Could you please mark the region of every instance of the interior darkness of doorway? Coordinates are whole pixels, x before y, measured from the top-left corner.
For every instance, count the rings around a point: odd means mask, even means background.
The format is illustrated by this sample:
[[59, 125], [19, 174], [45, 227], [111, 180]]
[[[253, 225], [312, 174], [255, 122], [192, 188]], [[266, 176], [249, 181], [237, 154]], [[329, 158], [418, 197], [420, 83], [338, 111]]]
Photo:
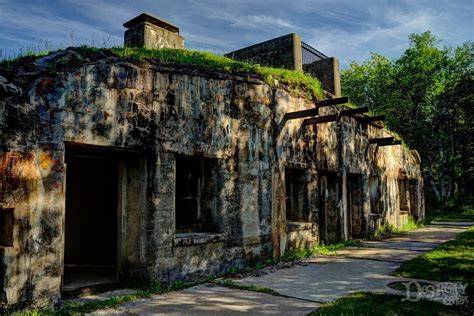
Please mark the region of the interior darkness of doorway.
[[117, 207], [118, 199], [118, 161], [109, 155], [88, 150], [78, 151], [66, 155], [67, 174], [66, 179], [66, 203], [64, 269], [63, 287], [64, 291], [97, 284], [116, 282], [117, 270], [117, 229], [118, 211]]

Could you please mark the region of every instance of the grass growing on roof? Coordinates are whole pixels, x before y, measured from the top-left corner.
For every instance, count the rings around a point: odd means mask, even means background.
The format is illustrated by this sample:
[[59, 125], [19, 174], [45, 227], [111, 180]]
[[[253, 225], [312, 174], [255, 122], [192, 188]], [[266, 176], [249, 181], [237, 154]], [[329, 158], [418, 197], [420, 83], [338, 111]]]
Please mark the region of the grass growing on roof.
[[[255, 74], [261, 77], [268, 84], [273, 86], [275, 80], [280, 82], [289, 86], [293, 92], [306, 91], [308, 98], [322, 99], [324, 95], [321, 83], [315, 78], [301, 71], [265, 67], [255, 64], [251, 64], [216, 55], [208, 52], [202, 51], [182, 49], [173, 49], [169, 48], [161, 49], [131, 48], [127, 47], [99, 48], [87, 46], [82, 46], [74, 49], [84, 56], [105, 53], [105, 55], [114, 55], [121, 58], [129, 58], [169, 64], [190, 65], [197, 66], [209, 70], [231, 74]], [[21, 65], [23, 62], [35, 57], [41, 57], [47, 55], [52, 52], [30, 52], [11, 60], [4, 60], [0, 62], [0, 69], [5, 69], [10, 70]]]
[[30, 60], [32, 61], [37, 58], [42, 57], [44, 57], [54, 52], [52, 51], [45, 51], [39, 52], [31, 51], [27, 51], [23, 53], [22, 54], [22, 55], [12, 59], [6, 59], [0, 60], [0, 72], [3, 68], [3, 70], [10, 70], [20, 66], [24, 63]]
[[208, 52], [194, 50], [174, 49], [169, 48], [156, 50], [154, 49], [119, 47], [115, 47], [110, 49], [118, 56], [124, 58], [133, 58], [141, 60], [146, 59], [150, 59], [164, 63], [180, 64], [187, 65], [196, 65], [207, 69], [229, 73], [254, 73], [262, 76], [267, 83], [272, 85], [274, 79], [293, 87], [297, 87], [305, 88], [319, 99], [323, 99], [323, 91], [320, 81], [301, 71], [274, 68], [251, 64], [216, 55]]

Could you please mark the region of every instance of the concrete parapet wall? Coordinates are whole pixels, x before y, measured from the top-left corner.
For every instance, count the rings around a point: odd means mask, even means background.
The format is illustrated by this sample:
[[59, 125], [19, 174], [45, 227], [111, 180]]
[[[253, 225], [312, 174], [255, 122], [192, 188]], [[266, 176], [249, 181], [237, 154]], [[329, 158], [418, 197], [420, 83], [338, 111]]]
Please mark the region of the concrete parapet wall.
[[226, 54], [225, 56], [236, 60], [243, 61], [254, 64], [259, 64], [263, 66], [298, 70], [302, 70], [301, 37], [297, 34], [293, 33], [257, 44]]

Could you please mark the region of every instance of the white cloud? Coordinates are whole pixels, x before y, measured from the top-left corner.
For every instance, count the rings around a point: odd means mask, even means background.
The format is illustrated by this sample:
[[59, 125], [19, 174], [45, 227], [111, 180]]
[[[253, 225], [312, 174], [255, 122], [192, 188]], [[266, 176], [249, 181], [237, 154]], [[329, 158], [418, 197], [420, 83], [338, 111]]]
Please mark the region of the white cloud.
[[[328, 55], [339, 57], [343, 66], [348, 64], [351, 59], [362, 60], [370, 57], [370, 51], [375, 51], [392, 58], [398, 56], [408, 46], [408, 34], [430, 29], [449, 45], [457, 45], [464, 41], [473, 39], [473, 25], [474, 7], [471, 0], [400, 0], [396, 1], [352, 0], [295, 0], [291, 1], [277, 0], [256, 1], [248, 0], [149, 0], [126, 1], [122, 0], [106, 0], [102, 1], [86, 0], [41, 1], [33, 0], [0, 0], [0, 23], [3, 35], [0, 39], [0, 49], [17, 50], [25, 45], [25, 41], [40, 38], [52, 41], [58, 45], [80, 44], [84, 43], [100, 45], [110, 36], [109, 45], [121, 45], [123, 40], [123, 22], [144, 11], [154, 13], [180, 26], [188, 47], [230, 51], [291, 32], [299, 32], [303, 40]], [[72, 41], [69, 34], [74, 34]]]
[[372, 14], [377, 14], [379, 19], [384, 21], [383, 26], [371, 19], [367, 20], [365, 26], [357, 30], [351, 29], [341, 29], [313, 28], [310, 37], [309, 44], [329, 55], [339, 57], [343, 64], [343, 66], [348, 64], [350, 60], [363, 60], [369, 57], [371, 51], [379, 52], [390, 57], [400, 53], [403, 48], [407, 47], [408, 35], [415, 32], [422, 32], [431, 29], [435, 29], [438, 22], [443, 19], [443, 14], [428, 10], [412, 12], [401, 11], [397, 9], [390, 9], [383, 12], [372, 12]]
[[269, 27], [274, 26], [284, 28], [296, 28], [289, 20], [275, 17], [267, 15], [247, 15], [245, 16], [240, 16], [232, 19], [231, 26], [238, 27], [248, 27], [252, 28], [266, 26], [264, 27]]

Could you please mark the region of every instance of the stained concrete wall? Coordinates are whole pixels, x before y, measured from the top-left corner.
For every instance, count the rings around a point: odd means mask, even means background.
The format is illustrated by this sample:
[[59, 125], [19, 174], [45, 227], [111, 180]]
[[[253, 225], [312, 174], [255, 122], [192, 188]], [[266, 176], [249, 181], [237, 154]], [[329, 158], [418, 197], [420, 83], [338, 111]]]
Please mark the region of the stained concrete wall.
[[[0, 99], [1, 152], [0, 163], [2, 178], [0, 208], [14, 208], [14, 247], [0, 247], [0, 266], [2, 274], [0, 296], [4, 304], [53, 301], [60, 297], [64, 251], [65, 179], [65, 154], [67, 145], [105, 146], [108, 150], [133, 151], [136, 158], [119, 161], [119, 228], [119, 272], [122, 277], [141, 277], [165, 279], [184, 278], [222, 271], [232, 266], [240, 266], [251, 260], [259, 260], [284, 254], [287, 249], [314, 245], [319, 239], [319, 174], [333, 171], [341, 182], [338, 186], [344, 191], [347, 173], [363, 174], [367, 186], [369, 174], [378, 174], [384, 179], [382, 220], [400, 225], [396, 182], [400, 172], [422, 183], [419, 162], [409, 150], [398, 146], [367, 150], [368, 137], [386, 135], [385, 131], [359, 125], [351, 119], [302, 128], [302, 119], [288, 121], [282, 129], [278, 127], [285, 113], [312, 108], [314, 104], [302, 97], [292, 95], [282, 87], [270, 87], [262, 81], [217, 73], [196, 72], [192, 67], [170, 68], [154, 64], [125, 62], [112, 58], [100, 57], [53, 76], [47, 74], [48, 64], [80, 57], [77, 51], [69, 50], [39, 60], [27, 66], [37, 70], [35, 77], [18, 70], [9, 80], [20, 88]], [[175, 230], [175, 193], [176, 159], [178, 155], [217, 158], [220, 187], [215, 203], [222, 226], [218, 231], [178, 235]], [[308, 211], [307, 223], [287, 223], [285, 200], [285, 171], [287, 167], [306, 169]], [[343, 191], [338, 197], [339, 239], [348, 238], [346, 198]], [[368, 187], [365, 195], [364, 213], [370, 217]], [[337, 108], [322, 108], [322, 114], [338, 112]], [[423, 212], [421, 203], [417, 206], [420, 216]]]
[[295, 33], [293, 33], [283, 36], [250, 46], [227, 54], [225, 56], [233, 59], [247, 62], [253, 64], [259, 64], [263, 66], [267, 66], [281, 68], [297, 70], [302, 70], [302, 62], [301, 39], [299, 35]]

